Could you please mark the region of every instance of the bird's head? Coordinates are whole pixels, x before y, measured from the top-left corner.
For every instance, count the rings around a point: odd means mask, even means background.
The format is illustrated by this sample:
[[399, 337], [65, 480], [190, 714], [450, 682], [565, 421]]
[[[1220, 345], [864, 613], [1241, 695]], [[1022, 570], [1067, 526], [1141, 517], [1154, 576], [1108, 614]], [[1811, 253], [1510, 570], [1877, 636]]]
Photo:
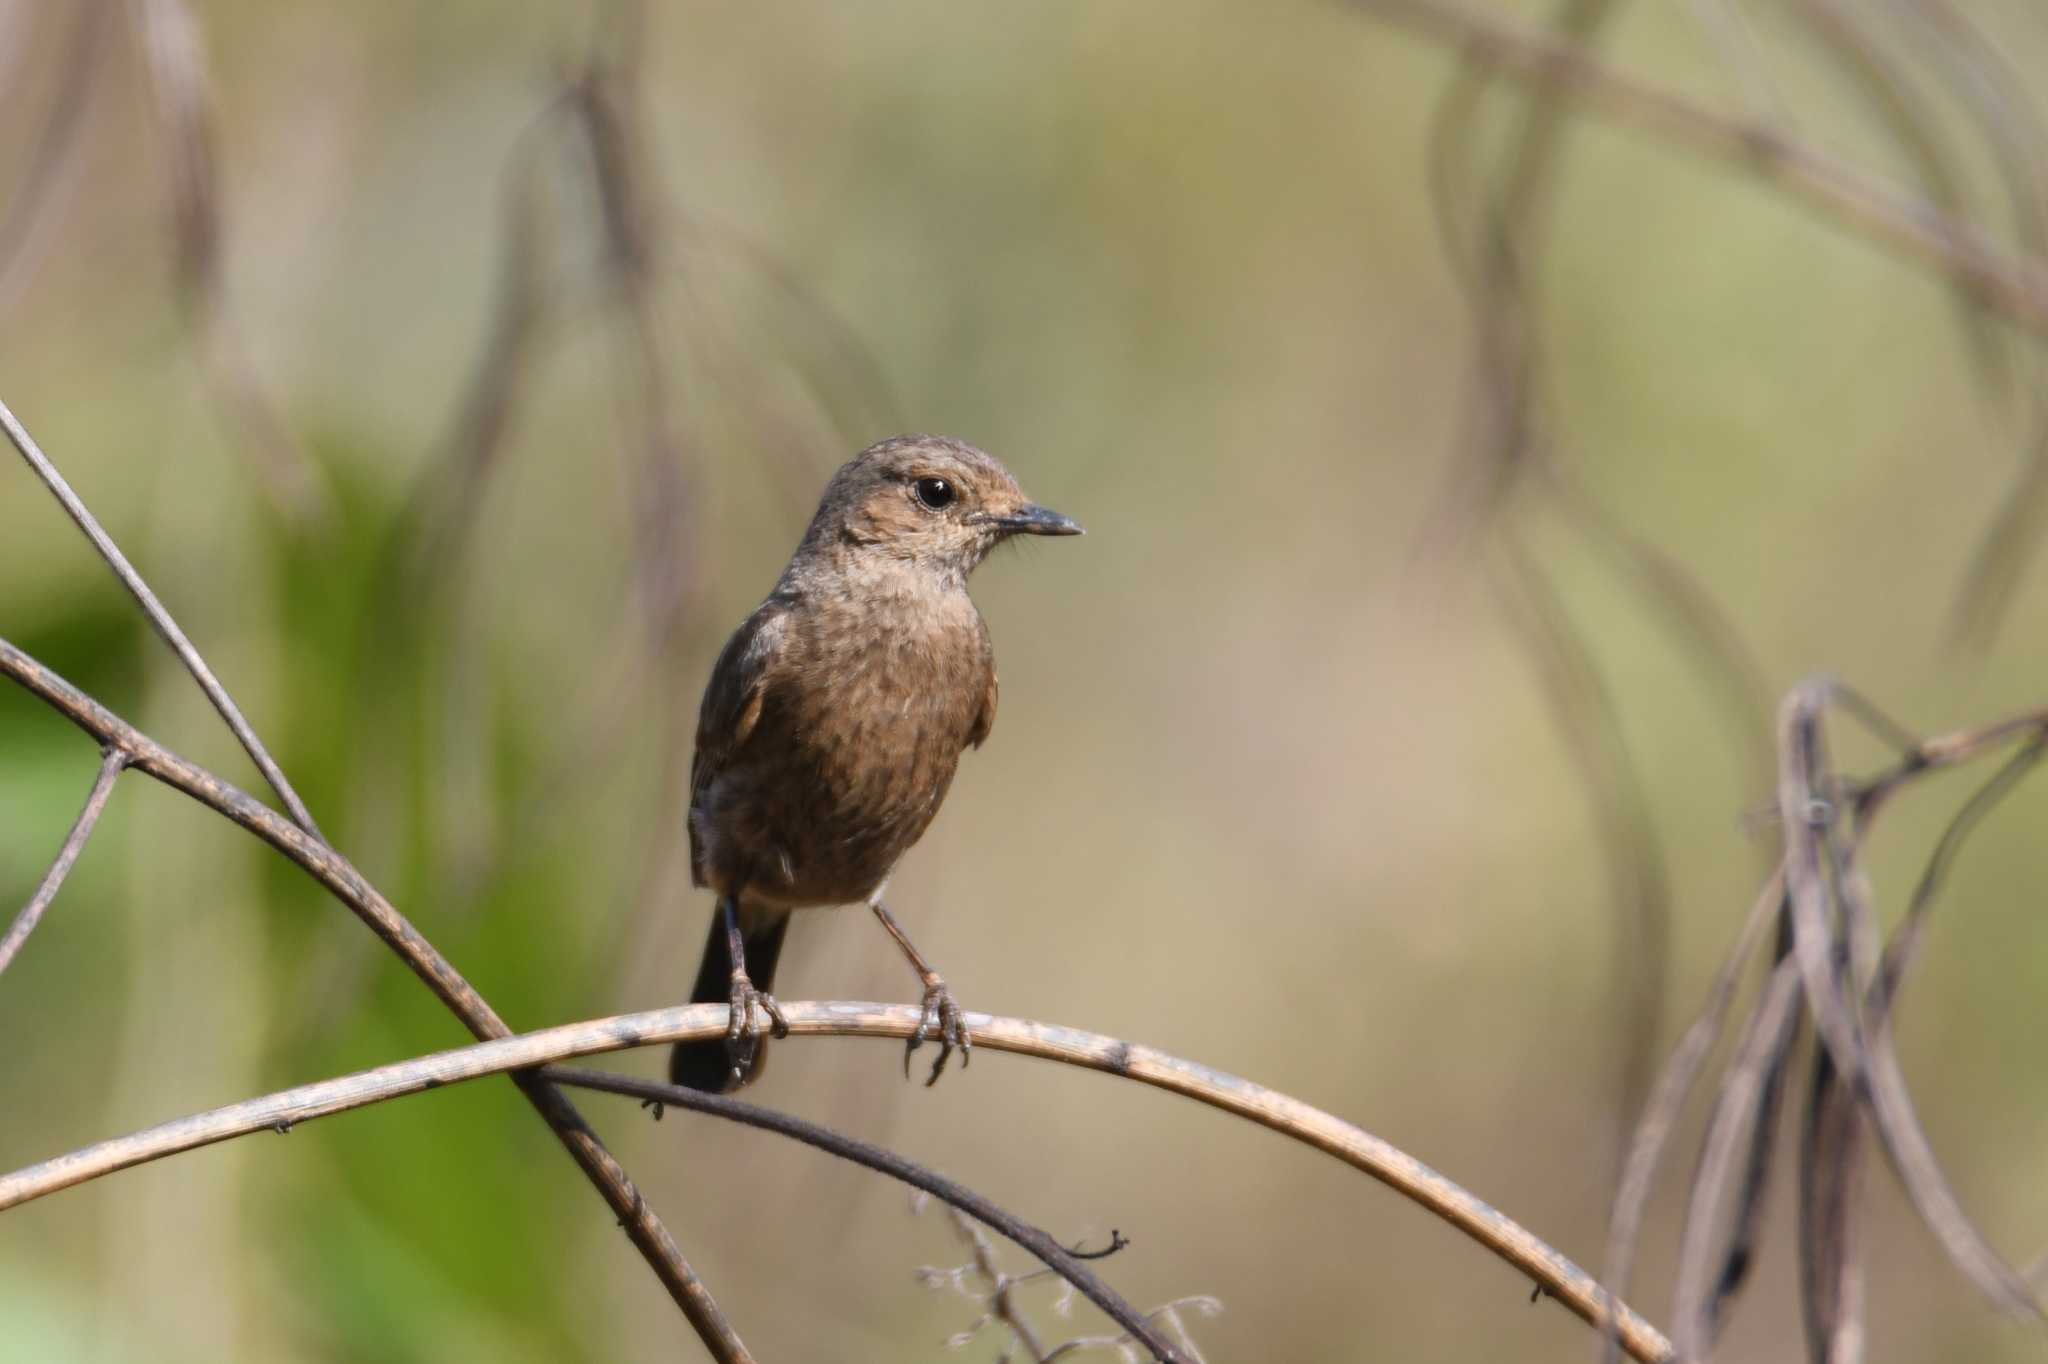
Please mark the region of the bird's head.
[[829, 558], [878, 556], [912, 564], [961, 583], [996, 545], [1016, 534], [1063, 536], [1083, 533], [1074, 520], [1030, 501], [1007, 469], [993, 457], [964, 442], [941, 436], [909, 435], [882, 441], [854, 457], [834, 474], [804, 541], [804, 551]]

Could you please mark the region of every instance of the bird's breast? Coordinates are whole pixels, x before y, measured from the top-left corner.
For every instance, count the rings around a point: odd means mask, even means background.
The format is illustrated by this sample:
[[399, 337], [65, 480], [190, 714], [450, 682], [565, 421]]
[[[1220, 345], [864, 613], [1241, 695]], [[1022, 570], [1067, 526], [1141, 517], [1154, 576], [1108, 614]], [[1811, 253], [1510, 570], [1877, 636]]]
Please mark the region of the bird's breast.
[[829, 622], [802, 650], [798, 683], [786, 698], [789, 734], [823, 784], [844, 801], [858, 807], [888, 807], [941, 794], [967, 741], [987, 674], [986, 652], [979, 630], [926, 610], [871, 611], [865, 623]]
[[794, 904], [847, 902], [867, 896], [929, 825], [946, 793], [982, 702], [992, 664], [981, 620], [963, 594], [964, 613], [951, 603], [888, 600], [830, 604], [795, 613], [756, 727], [713, 796], [727, 828], [753, 845], [754, 880], [761, 890]]

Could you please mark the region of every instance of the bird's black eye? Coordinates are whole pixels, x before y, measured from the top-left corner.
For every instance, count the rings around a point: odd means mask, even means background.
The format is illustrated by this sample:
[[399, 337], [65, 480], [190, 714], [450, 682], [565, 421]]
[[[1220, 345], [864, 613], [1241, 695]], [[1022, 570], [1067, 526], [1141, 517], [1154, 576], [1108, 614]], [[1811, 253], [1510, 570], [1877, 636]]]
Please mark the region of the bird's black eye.
[[932, 510], [941, 510], [951, 505], [956, 499], [956, 489], [950, 481], [941, 477], [924, 477], [916, 480], [914, 488], [918, 500], [926, 507]]

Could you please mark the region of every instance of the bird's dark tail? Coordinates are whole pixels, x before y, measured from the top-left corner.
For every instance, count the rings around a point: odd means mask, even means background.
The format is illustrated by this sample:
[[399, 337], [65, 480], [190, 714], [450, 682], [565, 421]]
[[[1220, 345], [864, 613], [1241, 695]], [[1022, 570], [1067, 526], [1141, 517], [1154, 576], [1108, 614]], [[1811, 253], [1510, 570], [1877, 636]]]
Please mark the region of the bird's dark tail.
[[[758, 1039], [752, 1067], [740, 1083], [735, 1085], [725, 1039], [721, 1036], [710, 1039], [677, 1043], [672, 1049], [669, 1073], [671, 1083], [706, 1092], [724, 1093], [758, 1077], [765, 1064], [767, 1040]], [[714, 911], [698, 975], [691, 997], [691, 1003], [727, 1003], [730, 999], [733, 966], [723, 912]], [[742, 932], [746, 971], [756, 990], [770, 992], [790, 916], [782, 912]]]

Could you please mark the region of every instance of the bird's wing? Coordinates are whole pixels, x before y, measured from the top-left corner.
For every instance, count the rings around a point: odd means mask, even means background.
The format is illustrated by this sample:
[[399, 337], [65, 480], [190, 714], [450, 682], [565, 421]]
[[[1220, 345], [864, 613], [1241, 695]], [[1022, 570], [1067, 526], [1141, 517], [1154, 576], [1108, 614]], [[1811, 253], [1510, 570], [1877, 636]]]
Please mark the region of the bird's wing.
[[969, 746], [977, 748], [986, 740], [992, 730], [997, 708], [999, 688], [992, 643], [985, 622], [977, 617], [985, 677], [985, 686], [968, 737]]
[[788, 605], [772, 598], [757, 608], [727, 641], [716, 662], [702, 700], [691, 771], [689, 832], [693, 873], [701, 875], [701, 839], [695, 818], [705, 791], [733, 755], [744, 744], [758, 722], [763, 704], [765, 678], [786, 634]]

